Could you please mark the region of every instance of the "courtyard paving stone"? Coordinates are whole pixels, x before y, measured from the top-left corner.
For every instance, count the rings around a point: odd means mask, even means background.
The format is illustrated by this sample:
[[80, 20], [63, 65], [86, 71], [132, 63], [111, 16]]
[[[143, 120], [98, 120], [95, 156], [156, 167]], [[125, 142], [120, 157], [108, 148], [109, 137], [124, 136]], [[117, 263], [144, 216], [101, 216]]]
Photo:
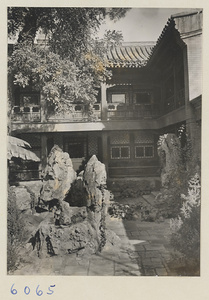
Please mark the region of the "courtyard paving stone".
[[148, 258], [154, 258], [161, 257], [161, 253], [159, 251], [153, 250], [155, 251], [146, 251], [145, 255], [147, 259]]

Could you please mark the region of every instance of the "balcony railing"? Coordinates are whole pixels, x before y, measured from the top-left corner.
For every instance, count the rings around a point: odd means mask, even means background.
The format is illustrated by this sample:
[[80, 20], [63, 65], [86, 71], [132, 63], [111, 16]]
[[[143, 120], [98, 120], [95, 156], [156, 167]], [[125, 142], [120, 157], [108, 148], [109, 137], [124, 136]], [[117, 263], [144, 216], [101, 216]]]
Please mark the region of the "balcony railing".
[[40, 122], [41, 120], [40, 107], [39, 105], [36, 105], [32, 106], [14, 106], [12, 109], [12, 119], [13, 121], [26, 122], [24, 123], [31, 122]]
[[96, 121], [97, 120], [101, 120], [101, 104], [99, 103], [97, 103], [93, 105], [93, 116], [91, 116], [89, 114], [88, 108], [86, 105], [82, 104], [71, 104], [68, 109], [65, 113], [61, 113], [51, 114], [51, 115], [47, 117], [48, 121], [55, 122], [87, 122], [91, 120], [91, 117]]
[[[91, 119], [90, 118], [87, 106], [82, 104], [72, 104], [66, 112], [62, 113], [54, 113], [47, 116], [47, 120], [51, 122], [87, 122]], [[25, 107], [19, 106], [14, 106], [12, 109], [12, 121], [19, 122], [29, 123], [30, 122], [40, 122], [41, 120], [41, 110], [40, 106], [29, 106]], [[101, 120], [101, 105], [100, 103], [96, 103], [93, 107], [93, 114], [92, 119], [97, 120]]]
[[155, 105], [147, 104], [128, 104], [114, 103], [110, 103], [112, 104], [108, 104], [108, 119], [129, 119], [148, 118], [154, 118], [159, 116], [159, 112], [157, 107]]

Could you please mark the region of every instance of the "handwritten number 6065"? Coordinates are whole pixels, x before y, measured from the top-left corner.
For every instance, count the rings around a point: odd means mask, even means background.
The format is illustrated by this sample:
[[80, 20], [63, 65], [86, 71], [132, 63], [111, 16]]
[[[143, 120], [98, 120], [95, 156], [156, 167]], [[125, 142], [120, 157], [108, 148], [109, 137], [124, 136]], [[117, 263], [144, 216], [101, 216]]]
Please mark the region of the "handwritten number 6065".
[[[43, 291], [39, 288], [39, 284], [36, 289], [36, 294], [37, 296], [41, 296], [43, 295]], [[47, 294], [49, 295], [51, 295], [55, 292], [51, 289], [55, 287], [55, 285], [51, 285], [48, 287], [48, 291]], [[11, 287], [11, 294], [16, 295], [18, 293], [17, 289], [14, 288], [14, 283]], [[29, 287], [27, 286], [25, 286], [24, 291], [25, 294], [28, 295], [29, 295], [31, 291]]]

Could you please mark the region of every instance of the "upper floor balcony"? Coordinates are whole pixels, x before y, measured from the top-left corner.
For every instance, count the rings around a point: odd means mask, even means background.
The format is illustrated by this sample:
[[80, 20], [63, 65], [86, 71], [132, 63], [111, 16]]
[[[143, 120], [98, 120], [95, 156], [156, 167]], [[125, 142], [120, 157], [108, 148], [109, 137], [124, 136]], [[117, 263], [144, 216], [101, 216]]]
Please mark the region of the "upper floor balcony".
[[114, 121], [121, 120], [119, 121], [149, 119], [155, 119], [177, 109], [185, 104], [185, 95], [184, 88], [175, 93], [175, 96], [168, 97], [163, 103], [153, 95], [152, 101], [138, 101], [135, 97], [131, 103], [128, 93], [125, 97], [124, 94], [114, 94], [101, 100], [101, 102], [93, 104], [93, 110], [89, 114], [88, 106], [84, 104], [70, 104], [66, 110], [66, 111], [60, 113], [54, 112], [42, 106], [44, 104], [44, 98], [42, 101], [26, 102], [25, 103], [21, 102], [17, 105], [13, 106], [11, 112], [11, 119], [13, 123], [72, 123], [81, 122], [104, 121]]
[[[83, 104], [71, 104], [68, 110], [64, 112], [60, 113], [47, 113], [43, 117], [41, 105], [21, 106], [14, 106], [12, 107], [11, 118], [13, 122], [24, 123], [39, 122], [43, 122], [43, 120], [50, 122], [56, 123], [59, 122], [88, 122], [89, 120], [89, 114], [87, 106]], [[100, 103], [96, 103], [93, 107], [93, 114], [92, 118], [95, 120], [101, 120], [101, 105]]]
[[[141, 105], [114, 103], [108, 103], [106, 108], [107, 112], [106, 116], [107, 120], [134, 120], [144, 118], [155, 118], [159, 116], [159, 110], [156, 105], [146, 104]], [[91, 117], [94, 121], [102, 121], [102, 107], [101, 103], [96, 103], [93, 107], [93, 111], [90, 117], [87, 106], [83, 104], [72, 104], [66, 112], [62, 113], [55, 113], [47, 114], [45, 118], [46, 122], [54, 123], [61, 122], [89, 122]], [[41, 105], [24, 106], [14, 106], [12, 109], [12, 121], [19, 123], [36, 123], [43, 122], [43, 117], [41, 113]]]

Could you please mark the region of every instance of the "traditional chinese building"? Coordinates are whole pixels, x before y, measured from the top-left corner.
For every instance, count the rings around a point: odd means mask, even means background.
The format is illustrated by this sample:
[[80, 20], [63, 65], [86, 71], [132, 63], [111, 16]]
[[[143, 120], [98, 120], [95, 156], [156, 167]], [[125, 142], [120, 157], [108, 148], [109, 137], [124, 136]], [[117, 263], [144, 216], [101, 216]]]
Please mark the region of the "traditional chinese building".
[[105, 164], [110, 178], [123, 177], [152, 177], [159, 176], [159, 161], [157, 153], [157, 142], [160, 134], [171, 132], [176, 133], [182, 124], [186, 124], [195, 146], [196, 153], [200, 161], [201, 114], [202, 40], [202, 10], [194, 10], [171, 16], [163, 30], [157, 42], [135, 43], [124, 44], [108, 51], [108, 68], [112, 70], [112, 78], [101, 85], [97, 103], [94, 104], [95, 121], [89, 122], [85, 104], [72, 104], [67, 112], [59, 115], [47, 110], [45, 99], [31, 88], [13, 88], [11, 132], [13, 136], [21, 138], [30, 143], [33, 151], [41, 158], [42, 164], [29, 162], [18, 170], [13, 170], [13, 180], [20, 180], [39, 179], [40, 171], [46, 162], [47, 156], [54, 144], [59, 145], [62, 149], [70, 154], [75, 170], [79, 170], [83, 162], [94, 154]]

